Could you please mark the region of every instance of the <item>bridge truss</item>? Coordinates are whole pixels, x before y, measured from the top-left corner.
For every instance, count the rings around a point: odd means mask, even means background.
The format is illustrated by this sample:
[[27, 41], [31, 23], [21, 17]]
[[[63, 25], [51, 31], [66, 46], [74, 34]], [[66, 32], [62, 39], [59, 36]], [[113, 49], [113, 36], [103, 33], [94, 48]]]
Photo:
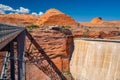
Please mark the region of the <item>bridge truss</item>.
[[[5, 54], [1, 55], [0, 56], [0, 61], [3, 61], [1, 62], [0, 63], [0, 68], [1, 66], [0, 75], [0, 80], [25, 80], [25, 63], [24, 59], [25, 47], [25, 36], [27, 35], [28, 38], [34, 46], [35, 46], [39, 53], [40, 54], [37, 54], [42, 56], [40, 60], [39, 57], [40, 56], [33, 56], [33, 57], [29, 55], [28, 57], [29, 61], [30, 61], [41, 70], [49, 77], [51, 78], [49, 79], [56, 80], [66, 80], [66, 79], [62, 73], [56, 66], [52, 61], [46, 54], [42, 48], [40, 46], [35, 40], [32, 36], [25, 28], [11, 25], [1, 24], [0, 25], [0, 55], [1, 53], [1, 52]], [[44, 65], [44, 61], [46, 61], [47, 65]], [[44, 58], [44, 60], [41, 59]]]

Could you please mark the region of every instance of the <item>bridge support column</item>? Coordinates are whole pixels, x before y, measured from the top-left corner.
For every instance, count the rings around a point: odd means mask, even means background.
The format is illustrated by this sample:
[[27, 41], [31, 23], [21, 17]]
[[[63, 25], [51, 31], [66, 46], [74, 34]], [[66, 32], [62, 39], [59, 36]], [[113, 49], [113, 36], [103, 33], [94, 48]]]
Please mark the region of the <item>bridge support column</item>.
[[10, 43], [10, 48], [9, 52], [10, 56], [10, 68], [11, 80], [15, 80], [15, 67], [14, 54], [14, 42], [12, 40]]
[[22, 31], [16, 39], [17, 39], [17, 51], [18, 55], [17, 53], [18, 57], [17, 55], [18, 61], [18, 80], [25, 80], [25, 65], [24, 60], [25, 46], [25, 31], [23, 31], [23, 33]]

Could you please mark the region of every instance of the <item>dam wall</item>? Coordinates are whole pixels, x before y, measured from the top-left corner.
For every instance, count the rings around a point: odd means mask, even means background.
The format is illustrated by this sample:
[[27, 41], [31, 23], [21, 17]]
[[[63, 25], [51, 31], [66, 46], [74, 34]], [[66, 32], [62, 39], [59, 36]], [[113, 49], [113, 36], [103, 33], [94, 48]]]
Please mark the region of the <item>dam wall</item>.
[[91, 41], [78, 39], [74, 39], [74, 49], [70, 62], [70, 71], [72, 75], [75, 80], [120, 80], [120, 43], [118, 42], [104, 41], [100, 40], [102, 41]]

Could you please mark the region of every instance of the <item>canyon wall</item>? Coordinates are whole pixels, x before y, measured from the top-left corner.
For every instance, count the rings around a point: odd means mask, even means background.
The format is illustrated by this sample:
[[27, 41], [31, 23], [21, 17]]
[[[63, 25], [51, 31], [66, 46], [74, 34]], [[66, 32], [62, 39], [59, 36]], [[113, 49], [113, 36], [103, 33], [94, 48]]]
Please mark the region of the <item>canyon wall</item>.
[[[65, 71], [69, 71], [69, 55], [71, 54], [70, 51], [72, 40], [71, 36], [69, 35], [72, 35], [70, 31], [68, 30], [44, 30], [34, 29], [30, 31], [31, 35], [33, 36], [36, 41], [41, 47], [45, 52], [58, 68], [59, 70], [64, 72]], [[32, 64], [27, 63], [26, 66], [27, 70], [26, 68], [27, 75], [26, 73], [27, 79], [28, 80], [33, 80], [31, 79], [30, 79], [32, 75], [32, 77], [33, 79], [38, 80], [48, 79], [47, 75], [46, 77], [45, 75], [42, 71]], [[37, 49], [32, 45], [29, 52], [29, 55], [34, 56], [36, 55], [37, 56], [40, 58], [43, 59], [45, 65], [48, 65], [43, 58], [42, 58], [41, 53], [39, 53]], [[31, 43], [27, 38], [26, 42], [27, 40], [26, 46], [28, 50], [29, 48]], [[34, 74], [41, 75], [39, 76], [34, 76]], [[34, 67], [31, 68], [27, 68], [31, 66], [32, 66]], [[43, 75], [45, 76], [40, 76]], [[31, 73], [33, 74], [30, 74]], [[42, 74], [39, 74], [40, 73]]]
[[112, 42], [102, 42], [92, 41], [88, 41], [77, 39], [75, 39], [74, 42], [74, 49], [70, 63], [70, 71], [75, 80], [120, 80], [120, 50], [119, 52], [120, 48], [120, 43]]

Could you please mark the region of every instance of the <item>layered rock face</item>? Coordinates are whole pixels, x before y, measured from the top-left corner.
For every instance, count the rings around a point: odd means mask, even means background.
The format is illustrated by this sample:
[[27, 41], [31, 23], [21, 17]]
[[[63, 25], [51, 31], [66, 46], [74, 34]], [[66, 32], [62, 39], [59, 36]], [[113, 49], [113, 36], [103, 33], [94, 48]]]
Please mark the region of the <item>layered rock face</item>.
[[9, 24], [14, 24], [20, 26], [26, 26], [30, 25], [35, 24], [35, 23], [38, 19], [40, 17], [36, 16], [27, 14], [7, 14], [3, 15], [5, 14], [0, 14], [0, 22], [6, 23]]
[[71, 30], [73, 35], [73, 37], [77, 38], [75, 37], [80, 38], [82, 37], [87, 38], [107, 38], [107, 39], [111, 37], [119, 36], [120, 34], [120, 28], [116, 27], [106, 27], [108, 28], [102, 27], [84, 27], [80, 28], [76, 28], [73, 30]]
[[[35, 30], [37, 29], [33, 30], [32, 29], [31, 33], [34, 38], [41, 47], [49, 57], [54, 63], [58, 68], [61, 71], [69, 71], [69, 58], [71, 53], [70, 52], [71, 45], [72, 41], [72, 38], [68, 36], [72, 34], [71, 33], [69, 30], [45, 30], [40, 31], [42, 30]], [[40, 56], [38, 54], [38, 53], [40, 54], [34, 46], [33, 46], [29, 49], [32, 51], [28, 51], [32, 53], [30, 54], [31, 56], [36, 55]], [[27, 49], [29, 48], [30, 44], [29, 40], [27, 40]], [[35, 68], [35, 70], [37, 70], [36, 68], [38, 68], [34, 66], [33, 70], [29, 71], [29, 70], [28, 68], [28, 72], [30, 72], [34, 70], [34, 69]], [[29, 64], [27, 66], [26, 64], [26, 68], [28, 66], [29, 68]], [[35, 80], [40, 80], [39, 76], [38, 79]], [[29, 77], [28, 73], [27, 76]]]
[[[34, 29], [31, 31], [30, 32], [34, 38], [41, 47], [49, 57], [54, 63], [58, 68], [61, 71], [69, 71], [69, 58], [71, 53], [70, 50], [71, 50], [70, 47], [71, 49], [72, 38], [68, 36], [72, 35], [70, 31], [68, 30], [64, 30], [58, 31], [60, 30], [56, 31], [58, 30], [41, 30], [43, 31]], [[33, 71], [32, 74], [36, 74], [37, 73], [41, 72], [41, 70], [37, 68], [37, 67], [32, 64], [28, 65], [30, 64], [26, 64], [26, 66], [27, 70], [26, 68], [27, 75], [26, 73], [27, 78], [31, 77], [33, 75], [28, 74], [32, 71]], [[36, 55], [40, 56], [38, 55], [42, 54], [38, 52], [36, 48], [32, 45], [30, 49], [32, 51], [29, 51], [31, 56]], [[44, 73], [41, 73], [41, 76], [42, 74], [44, 78], [43, 79], [39, 79], [41, 78], [40, 76], [36, 76], [34, 75], [33, 78], [34, 80], [34, 76], [36, 80], [44, 80], [46, 78], [48, 80], [50, 79], [46, 77]], [[29, 48], [30, 44], [29, 40], [27, 40], [26, 46], [27, 44], [27, 49]], [[30, 66], [33, 66], [31, 69]], [[46, 64], [46, 62], [43, 63]], [[31, 71], [28, 70], [32, 69], [31, 70]], [[41, 58], [42, 60], [42, 55]], [[43, 61], [45, 61], [44, 59]]]
[[54, 9], [51, 9], [47, 10], [45, 14], [41, 16], [37, 22], [38, 23], [39, 23], [43, 26], [56, 26], [54, 25], [63, 26], [77, 26], [78, 24], [76, 21], [69, 16], [65, 14], [58, 10]]
[[92, 41], [88, 41], [77, 39], [75, 39], [74, 42], [74, 51], [72, 55], [72, 57], [70, 63], [70, 71], [75, 79], [76, 80], [119, 80], [120, 78], [120, 56], [119, 52], [120, 48], [120, 43], [112, 42], [100, 42]]
[[[70, 52], [71, 45], [72, 41], [72, 38], [67, 37], [72, 34], [71, 33], [70, 31], [65, 31], [63, 32], [54, 30], [40, 31], [35, 31], [37, 30], [33, 31], [35, 33], [31, 33], [35, 39], [43, 49], [46, 53], [55, 63], [61, 71], [67, 70], [65, 71], [69, 70], [68, 63]], [[63, 66], [64, 61], [65, 63]], [[34, 52], [33, 53], [34, 55]]]

